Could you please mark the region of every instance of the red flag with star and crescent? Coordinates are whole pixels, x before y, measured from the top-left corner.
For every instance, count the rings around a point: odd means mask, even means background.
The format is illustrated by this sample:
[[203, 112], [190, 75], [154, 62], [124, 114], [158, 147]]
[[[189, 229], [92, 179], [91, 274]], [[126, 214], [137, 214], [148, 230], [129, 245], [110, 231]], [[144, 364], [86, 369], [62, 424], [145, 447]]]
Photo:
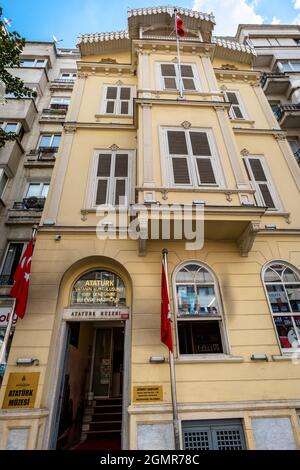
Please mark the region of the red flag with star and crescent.
[[161, 288], [161, 340], [168, 348], [172, 352], [173, 347], [172, 344], [171, 315], [169, 297], [167, 282], [165, 268], [163, 262], [162, 264]]
[[29, 281], [30, 277], [31, 263], [34, 245], [34, 240], [32, 239], [28, 243], [26, 248], [17, 267], [13, 277], [14, 283], [12, 288], [10, 292], [10, 297], [16, 298], [16, 302], [15, 311], [16, 315], [22, 319], [25, 316], [28, 295]]

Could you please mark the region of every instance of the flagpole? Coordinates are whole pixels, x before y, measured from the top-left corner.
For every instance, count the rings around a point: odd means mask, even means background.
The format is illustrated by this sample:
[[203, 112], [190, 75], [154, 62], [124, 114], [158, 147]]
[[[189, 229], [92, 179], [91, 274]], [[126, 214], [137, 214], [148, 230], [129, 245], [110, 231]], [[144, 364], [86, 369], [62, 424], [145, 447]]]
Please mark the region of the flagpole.
[[[16, 298], [14, 298], [13, 301], [12, 310], [10, 314], [9, 319], [6, 330], [3, 342], [1, 346], [0, 353], [0, 365], [2, 364], [5, 359], [8, 342], [12, 327], [14, 314], [15, 313], [16, 303]], [[32, 240], [36, 241], [35, 240], [38, 228], [38, 226], [33, 224], [32, 229]]]
[[183, 88], [181, 70], [181, 61], [180, 54], [179, 37], [177, 29], [177, 8], [174, 8], [175, 27], [176, 36], [177, 50], [178, 71], [179, 79], [179, 88], [180, 98], [183, 98]]
[[[178, 414], [177, 401], [176, 380], [175, 371], [174, 356], [173, 351], [169, 350], [169, 358], [170, 372], [171, 392], [172, 400], [173, 422], [174, 436], [175, 446], [175, 450], [180, 450], [180, 442], [179, 423]], [[162, 250], [163, 256], [164, 267], [165, 271], [167, 288], [169, 301], [170, 302], [169, 288], [168, 273], [168, 265], [167, 258], [168, 252], [167, 248]]]
[[0, 355], [0, 365], [5, 361], [6, 357], [6, 352], [10, 334], [12, 328], [13, 320], [15, 309], [16, 303], [16, 299], [14, 299], [13, 302], [12, 309], [10, 314], [9, 319], [6, 330], [3, 342], [1, 346]]

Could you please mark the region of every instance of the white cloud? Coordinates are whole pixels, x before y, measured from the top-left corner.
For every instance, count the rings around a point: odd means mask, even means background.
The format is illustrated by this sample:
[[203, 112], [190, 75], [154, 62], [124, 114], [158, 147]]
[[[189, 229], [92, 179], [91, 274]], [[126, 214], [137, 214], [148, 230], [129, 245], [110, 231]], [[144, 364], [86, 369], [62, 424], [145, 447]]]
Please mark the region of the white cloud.
[[272, 25], [276, 25], [280, 24], [281, 20], [275, 16], [274, 16], [271, 23]]
[[300, 0], [294, 0], [294, 8], [296, 9], [300, 9]]
[[[234, 36], [240, 23], [253, 24], [263, 24], [263, 17], [256, 13], [255, 9], [259, 0], [255, 0], [249, 3], [245, 0], [194, 0], [193, 9], [204, 12], [214, 14], [216, 21], [216, 25], [214, 31], [214, 35], [227, 35]], [[298, 2], [300, 6], [300, 0], [294, 0]]]

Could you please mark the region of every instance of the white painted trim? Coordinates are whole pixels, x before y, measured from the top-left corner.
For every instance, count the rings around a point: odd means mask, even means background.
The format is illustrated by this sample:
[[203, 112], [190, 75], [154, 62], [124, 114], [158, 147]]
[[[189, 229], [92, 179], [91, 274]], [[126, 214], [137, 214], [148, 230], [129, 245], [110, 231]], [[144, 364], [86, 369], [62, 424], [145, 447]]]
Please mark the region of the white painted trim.
[[[88, 184], [86, 190], [85, 202], [87, 203], [86, 207], [89, 209], [95, 209], [100, 208], [104, 210], [107, 209], [111, 209], [115, 207], [126, 207], [134, 201], [134, 187], [133, 183], [135, 179], [134, 176], [135, 162], [134, 162], [136, 154], [135, 150], [121, 149], [116, 150], [104, 149], [95, 149], [91, 161], [89, 173]], [[128, 154], [128, 174], [127, 178], [123, 177], [114, 177], [114, 163], [116, 154]], [[98, 157], [100, 153], [103, 154], [112, 155], [110, 174], [110, 176], [108, 177], [99, 178], [96, 176], [98, 164]], [[124, 206], [117, 206], [114, 204], [115, 188], [115, 179], [125, 179], [127, 199], [127, 204]], [[99, 179], [108, 179], [107, 194], [107, 204], [103, 205], [96, 205], [97, 183]]]
[[[227, 93], [234, 93], [236, 96], [238, 103], [238, 105], [232, 105], [229, 110], [229, 114], [231, 119], [237, 121], [244, 121], [246, 120], [251, 121], [251, 119], [248, 114], [242, 98], [241, 95], [240, 90], [234, 89], [228, 89], [224, 91], [225, 99], [226, 97], [226, 102], [230, 102], [227, 96]], [[233, 110], [233, 106], [238, 106], [241, 112], [243, 117], [241, 118], [236, 117], [234, 112]]]
[[[208, 188], [212, 187], [225, 188], [225, 176], [222, 167], [220, 158], [213, 131], [211, 128], [193, 128], [185, 129], [181, 127], [159, 127], [160, 140], [161, 162], [162, 184], [164, 186], [179, 189], [192, 189], [204, 187]], [[211, 151], [211, 156], [202, 156], [197, 157], [193, 155], [191, 146], [190, 137], [186, 138], [188, 151], [188, 155], [181, 157], [186, 158], [190, 177], [190, 184], [182, 185], [175, 185], [172, 164], [172, 159], [169, 154], [168, 140], [167, 135], [167, 131], [179, 131], [189, 135], [189, 132], [201, 132], [206, 133]], [[215, 184], [199, 184], [199, 176], [196, 161], [197, 158], [210, 158], [216, 182]], [[175, 155], [176, 158], [180, 158], [182, 155]]]
[[266, 176], [267, 180], [264, 184], [267, 184], [273, 200], [275, 205], [275, 209], [267, 209], [269, 213], [273, 212], [275, 213], [278, 211], [285, 212], [285, 210], [281, 200], [278, 192], [275, 186], [266, 160], [263, 155], [248, 155], [243, 158], [246, 163], [247, 168], [250, 175], [252, 179], [250, 182], [251, 187], [255, 190], [255, 196], [254, 196], [257, 201], [257, 205], [266, 206], [261, 193], [259, 186], [254, 177], [251, 166], [248, 159], [257, 159], [261, 162], [264, 172]]
[[[100, 107], [100, 114], [106, 116], [118, 116], [127, 117], [133, 115], [133, 101], [136, 96], [136, 86], [132, 85], [128, 85], [125, 83], [121, 85], [117, 85], [112, 83], [110, 84], [103, 84], [102, 89], [102, 93]], [[117, 97], [115, 100], [106, 98], [107, 92], [108, 87], [117, 88]], [[122, 88], [130, 88], [130, 99], [121, 101], [120, 96]], [[114, 101], [114, 112], [110, 113], [106, 112], [107, 101]], [[121, 105], [122, 101], [128, 102], [128, 114], [121, 114]]]
[[213, 321], [218, 321], [220, 326], [220, 330], [221, 338], [223, 349], [223, 353], [214, 354], [210, 354], [210, 359], [214, 357], [219, 358], [221, 355], [225, 357], [230, 357], [231, 355], [230, 345], [227, 326], [224, 311], [224, 307], [222, 299], [222, 295], [219, 283], [217, 277], [212, 269], [204, 262], [194, 259], [190, 259], [179, 263], [173, 271], [172, 276], [173, 302], [173, 313], [175, 326], [177, 350], [177, 359], [179, 363], [180, 360], [189, 359], [193, 356], [197, 361], [198, 357], [202, 363], [205, 355], [200, 354], [188, 355], [184, 354], [180, 354], [179, 347], [178, 324], [177, 313], [177, 303], [176, 280], [177, 275], [180, 270], [184, 267], [190, 264], [195, 264], [203, 267], [210, 273], [213, 278], [214, 282], [214, 287], [220, 314], [221, 320], [215, 319], [211, 319]]
[[[175, 92], [179, 90], [179, 75], [178, 66], [177, 62], [167, 61], [155, 61], [155, 78], [156, 86], [157, 90], [166, 91], [175, 91]], [[175, 69], [176, 76], [174, 77], [176, 82], [176, 88], [174, 89], [165, 88], [164, 79], [161, 73], [161, 65], [174, 65]], [[195, 87], [195, 90], [184, 89], [184, 83], [183, 86], [183, 91], [188, 93], [192, 91], [195, 92], [200, 92], [204, 91], [201, 83], [198, 71], [197, 64], [194, 62], [182, 62], [181, 65], [183, 66], [187, 65], [192, 67], [193, 75], [193, 79]], [[187, 78], [192, 78], [191, 76]]]
[[[298, 268], [292, 264], [284, 260], [278, 259], [277, 259], [266, 262], [262, 268], [261, 273], [261, 280], [264, 290], [266, 298], [269, 308], [276, 337], [279, 349], [282, 355], [277, 357], [276, 355], [272, 356], [273, 360], [292, 360], [291, 354], [298, 350], [294, 349], [285, 350], [281, 346], [275, 322], [272, 308], [266, 287], [266, 284], [264, 278], [266, 270], [270, 267], [275, 264], [281, 264], [289, 268], [297, 273], [300, 278], [300, 272]], [[300, 316], [296, 313], [288, 312], [281, 312], [284, 314], [280, 316]]]

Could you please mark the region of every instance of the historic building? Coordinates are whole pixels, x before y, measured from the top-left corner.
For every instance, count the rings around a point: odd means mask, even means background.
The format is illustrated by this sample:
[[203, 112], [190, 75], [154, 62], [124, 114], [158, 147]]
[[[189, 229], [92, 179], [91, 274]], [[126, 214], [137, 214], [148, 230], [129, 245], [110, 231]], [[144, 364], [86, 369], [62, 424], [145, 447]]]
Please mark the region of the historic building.
[[160, 321], [162, 250], [167, 248], [181, 448], [186, 449], [299, 449], [300, 371], [298, 352], [300, 340], [300, 224], [299, 205], [300, 171], [284, 133], [275, 117], [260, 84], [260, 74], [252, 68], [257, 55], [252, 47], [212, 36], [214, 17], [210, 14], [178, 8], [185, 32], [178, 51], [174, 30], [174, 11], [169, 7], [128, 10], [128, 31], [82, 35], [79, 39], [80, 56], [77, 75], [34, 252], [26, 318], [17, 322], [0, 395], [0, 448], [37, 449], [60, 448], [115, 449], [174, 449], [168, 349], [161, 343]]
[[[48, 191], [50, 180], [61, 138], [62, 130], [62, 125], [65, 119], [76, 74], [76, 58], [80, 58], [78, 49], [58, 49], [54, 43], [27, 42], [21, 54], [21, 67], [8, 70], [14, 75], [22, 79], [27, 87], [34, 89], [37, 95], [35, 99], [27, 98], [17, 99], [12, 95], [6, 94], [4, 98], [5, 102], [0, 105], [0, 125], [8, 132], [16, 132], [17, 140], [8, 143], [0, 149], [0, 306], [0, 333], [1, 343], [7, 323], [7, 316], [11, 307], [11, 299], [7, 298], [13, 282], [12, 277], [19, 261], [26, 242], [30, 239], [33, 225], [39, 223]], [[5, 363], [0, 370], [0, 384], [1, 384]]]
[[300, 54], [300, 29], [299, 25], [247, 25], [243, 24], [239, 26], [235, 39], [244, 44], [248, 44], [255, 48], [257, 55], [254, 61], [254, 68], [262, 71], [261, 85], [272, 108], [276, 118], [280, 125], [287, 133], [287, 137], [298, 164], [300, 164]]

